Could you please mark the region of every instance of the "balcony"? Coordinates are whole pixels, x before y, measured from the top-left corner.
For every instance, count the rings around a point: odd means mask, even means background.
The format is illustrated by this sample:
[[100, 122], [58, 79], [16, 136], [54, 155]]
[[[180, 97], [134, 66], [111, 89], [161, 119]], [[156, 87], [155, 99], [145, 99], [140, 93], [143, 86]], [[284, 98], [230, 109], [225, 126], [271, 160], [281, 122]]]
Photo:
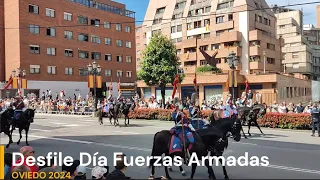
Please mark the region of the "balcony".
[[307, 51], [308, 52], [312, 52], [312, 50], [309, 46], [305, 45], [300, 45], [298, 46], [283, 47], [282, 50], [282, 51], [287, 53], [292, 52], [303, 52]]
[[234, 27], [234, 21], [233, 20], [231, 21], [227, 21], [222, 23], [216, 24], [215, 25], [216, 31], [228, 29], [233, 29]]
[[183, 67], [184, 71], [185, 74], [189, 74], [193, 73], [193, 75], [196, 71], [196, 66], [185, 66]]
[[260, 47], [258, 46], [250, 46], [249, 51], [249, 55], [252, 56], [260, 56], [262, 54], [261, 51]]
[[196, 61], [196, 52], [192, 52], [188, 54], [188, 53], [181, 54], [178, 56], [181, 62], [192, 61]]
[[260, 30], [251, 30], [253, 31], [249, 31], [249, 41], [253, 41], [260, 40], [263, 38], [270, 38], [268, 39], [272, 38], [275, 38], [275, 36], [273, 36], [266, 32], [264, 32]]
[[[217, 58], [224, 58], [228, 56], [230, 52], [231, 54], [232, 50], [235, 54], [236, 52], [236, 56], [242, 56], [242, 48], [240, 47], [230, 47], [226, 48], [226, 47], [222, 49], [218, 49], [218, 53], [216, 57]], [[214, 52], [216, 51], [212, 51], [212, 55]]]
[[295, 26], [286, 28], [280, 29], [279, 28], [277, 33], [280, 35], [285, 34], [297, 33], [301, 33], [301, 29], [299, 27]]

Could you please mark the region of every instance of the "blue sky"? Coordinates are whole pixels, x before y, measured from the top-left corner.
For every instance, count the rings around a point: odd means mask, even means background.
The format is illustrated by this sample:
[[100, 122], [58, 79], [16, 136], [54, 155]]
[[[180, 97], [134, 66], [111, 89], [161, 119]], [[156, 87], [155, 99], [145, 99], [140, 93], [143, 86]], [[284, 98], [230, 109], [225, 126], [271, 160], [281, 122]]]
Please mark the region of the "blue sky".
[[[126, 4], [127, 8], [128, 9], [136, 12], [136, 21], [143, 21], [145, 14], [149, 1], [150, 0], [114, 0], [121, 3]], [[318, 4], [309, 4], [311, 5], [298, 6], [292, 7], [290, 8], [299, 9], [303, 9], [304, 15], [304, 24], [312, 24], [316, 25], [316, 5]], [[315, 0], [267, 0], [268, 5], [277, 4], [279, 5], [277, 6], [281, 6], [290, 4], [294, 4], [311, 2], [315, 2]]]

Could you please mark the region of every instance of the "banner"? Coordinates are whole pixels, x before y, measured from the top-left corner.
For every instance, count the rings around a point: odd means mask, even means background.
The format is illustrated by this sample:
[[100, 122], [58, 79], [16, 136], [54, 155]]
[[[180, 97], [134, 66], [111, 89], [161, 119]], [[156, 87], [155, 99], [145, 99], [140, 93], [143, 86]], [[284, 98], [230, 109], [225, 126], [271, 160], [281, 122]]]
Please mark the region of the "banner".
[[94, 88], [94, 82], [93, 84], [94, 78], [93, 80], [93, 75], [88, 75], [88, 88]]
[[100, 76], [96, 76], [96, 88], [102, 88], [102, 77]]
[[177, 86], [179, 82], [179, 75], [178, 73], [175, 77], [173, 84], [173, 88], [172, 99], [174, 99], [175, 94], [177, 90]]
[[21, 82], [21, 88], [23, 89], [27, 89], [27, 80], [26, 79], [22, 79]]
[[18, 78], [13, 78], [12, 88], [14, 89], [18, 89]]
[[234, 80], [234, 87], [237, 87], [238, 83], [237, 84], [238, 79], [238, 75], [237, 77], [238, 71], [234, 71], [234, 76], [233, 78], [232, 74], [232, 70], [228, 72], [229, 82], [229, 87], [232, 87], [232, 83], [234, 77]]

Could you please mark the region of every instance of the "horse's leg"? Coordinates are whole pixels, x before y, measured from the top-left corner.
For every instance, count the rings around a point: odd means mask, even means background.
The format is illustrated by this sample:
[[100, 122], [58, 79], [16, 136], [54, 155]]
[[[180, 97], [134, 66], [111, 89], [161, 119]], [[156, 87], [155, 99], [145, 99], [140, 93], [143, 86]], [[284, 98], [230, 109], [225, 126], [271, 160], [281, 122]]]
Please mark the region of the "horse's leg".
[[241, 130], [246, 140], [247, 139], [248, 139], [246, 135], [245, 134], [244, 129], [243, 131], [243, 127], [241, 127]]
[[180, 171], [182, 176], [186, 176], [187, 175], [183, 168], [182, 169], [182, 165], [180, 166], [179, 167]]
[[7, 145], [6, 144], [6, 148], [9, 148], [10, 144], [13, 143], [12, 139], [12, 135], [10, 133], [10, 128], [5, 134], [9, 137], [9, 141]]
[[223, 171], [225, 178], [225, 179], [229, 179], [229, 177], [228, 177], [225, 165], [223, 165], [222, 160], [223, 159], [219, 159], [219, 161], [223, 167]]
[[250, 132], [251, 124], [252, 121], [250, 119], [248, 122], [248, 135], [251, 136]]
[[168, 168], [169, 167], [165, 166], [164, 165], [166, 177], [168, 179], [172, 179], [169, 174]]
[[197, 165], [196, 163], [192, 163], [192, 168], [191, 172], [192, 170], [191, 174], [190, 179], [193, 179], [196, 169]]
[[207, 158], [205, 161], [205, 166], [207, 167], [209, 176], [209, 179], [216, 179], [216, 177], [212, 168], [209, 163], [209, 161]]
[[126, 115], [124, 115], [124, 119], [125, 125], [126, 127], [127, 125], [126, 121], [127, 119]]
[[19, 146], [22, 136], [21, 131], [22, 133], [22, 128], [19, 127], [19, 133], [20, 137], [17, 143]]
[[261, 129], [259, 125], [255, 119], [255, 126], [260, 130], [261, 134], [264, 134]]
[[129, 114], [127, 115], [128, 123], [127, 123], [129, 126], [130, 122], [129, 124], [130, 117], [129, 119]]
[[28, 139], [28, 133], [30, 126], [31, 125], [27, 125], [25, 131], [26, 141], [26, 145], [29, 146]]

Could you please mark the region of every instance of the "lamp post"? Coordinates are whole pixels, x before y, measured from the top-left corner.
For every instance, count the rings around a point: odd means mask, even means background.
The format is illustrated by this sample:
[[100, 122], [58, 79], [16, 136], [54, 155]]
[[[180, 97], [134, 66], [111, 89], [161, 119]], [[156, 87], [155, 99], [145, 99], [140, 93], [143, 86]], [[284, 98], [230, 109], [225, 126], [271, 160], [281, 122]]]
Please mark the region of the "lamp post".
[[94, 92], [94, 98], [93, 111], [96, 112], [97, 110], [97, 93], [96, 80], [96, 76], [100, 74], [101, 70], [101, 66], [99, 65], [94, 61], [94, 62], [90, 64], [87, 66], [89, 74], [92, 74], [93, 76]]
[[232, 71], [232, 95], [233, 103], [235, 103], [235, 73], [234, 73], [236, 68], [238, 64], [238, 61], [235, 53], [233, 51], [228, 55], [227, 60], [229, 66]]
[[263, 51], [264, 61], [264, 75], [266, 72], [266, 53], [267, 52]]
[[22, 77], [23, 79], [26, 75], [26, 71], [25, 70], [21, 70], [21, 68], [17, 68], [17, 72], [15, 69], [12, 71], [12, 75], [14, 78], [18, 78], [18, 92], [21, 92], [22, 84], [21, 85], [22, 81]]

